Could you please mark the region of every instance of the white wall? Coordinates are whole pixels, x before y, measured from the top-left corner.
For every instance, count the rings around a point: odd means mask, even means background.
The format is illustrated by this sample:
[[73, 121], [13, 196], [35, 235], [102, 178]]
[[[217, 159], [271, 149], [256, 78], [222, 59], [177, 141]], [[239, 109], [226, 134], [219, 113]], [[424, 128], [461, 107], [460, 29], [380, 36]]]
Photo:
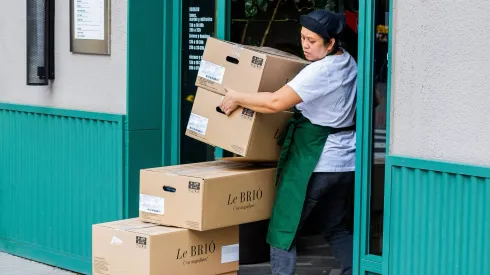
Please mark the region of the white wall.
[[56, 78], [53, 84], [48, 87], [37, 86], [37, 87], [26, 86], [26, 0], [1, 0], [0, 5], [0, 102], [47, 106], [90, 111], [124, 114], [126, 113], [126, 68], [127, 0], [112, 0], [112, 17], [111, 56], [101, 56], [74, 54], [70, 53], [69, 6], [70, 0], [56, 0], [55, 47], [56, 56], [55, 61], [56, 71]]
[[479, 165], [490, 165], [490, 6], [487, 1], [464, 0], [394, 0], [394, 19], [392, 103], [391, 142], [390, 149], [392, 154]]

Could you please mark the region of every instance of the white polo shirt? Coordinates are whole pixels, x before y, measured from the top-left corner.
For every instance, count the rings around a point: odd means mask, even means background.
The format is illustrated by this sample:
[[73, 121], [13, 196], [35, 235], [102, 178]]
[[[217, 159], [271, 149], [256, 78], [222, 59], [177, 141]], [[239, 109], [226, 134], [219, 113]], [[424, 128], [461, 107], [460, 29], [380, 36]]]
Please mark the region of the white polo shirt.
[[[357, 77], [357, 65], [351, 55], [344, 50], [343, 55], [338, 55], [328, 56], [321, 60], [312, 63], [306, 67], [291, 81], [287, 84], [302, 98], [303, 102], [295, 106], [307, 118], [314, 124], [339, 128], [351, 126], [355, 123], [354, 119], [356, 107]], [[314, 171], [317, 172], [347, 172], [355, 170], [356, 135], [355, 131], [345, 131], [338, 133], [329, 135], [322, 154]]]

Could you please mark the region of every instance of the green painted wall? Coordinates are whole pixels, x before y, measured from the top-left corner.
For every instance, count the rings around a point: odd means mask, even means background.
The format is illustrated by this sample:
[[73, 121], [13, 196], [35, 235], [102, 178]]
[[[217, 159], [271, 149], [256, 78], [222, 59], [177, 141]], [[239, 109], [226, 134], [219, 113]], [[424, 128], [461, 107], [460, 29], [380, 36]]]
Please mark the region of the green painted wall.
[[[390, 155], [390, 144], [386, 143], [387, 155], [385, 177], [385, 202], [383, 244], [383, 257], [378, 257], [382, 262], [383, 275], [440, 274], [454, 275], [459, 274], [475, 275], [480, 274], [490, 274], [490, 223], [489, 201], [490, 197], [490, 168], [468, 165]], [[392, 138], [390, 130], [394, 125], [391, 108], [392, 104], [392, 53], [394, 32], [393, 1], [390, 0], [391, 11], [390, 18], [389, 48], [388, 57], [388, 108], [387, 124], [388, 142]], [[364, 185], [362, 192], [364, 200], [369, 194], [368, 185]], [[369, 231], [362, 234], [366, 242]], [[376, 258], [368, 254], [364, 259]], [[365, 267], [367, 262], [365, 259], [360, 265]]]
[[84, 273], [91, 273], [91, 224], [119, 219], [124, 216], [124, 160], [123, 156], [124, 136], [124, 116], [18, 105], [0, 104], [0, 250], [60, 267]]
[[133, 0], [128, 0], [128, 24], [127, 77], [127, 130], [148, 130], [161, 129], [162, 111], [162, 94], [163, 38], [163, 1], [159, 0], [147, 0], [143, 1]]
[[128, 23], [127, 76], [127, 123], [125, 135], [126, 147], [125, 157], [126, 161], [126, 198], [125, 217], [137, 217], [139, 206], [139, 173], [140, 169], [151, 167], [157, 167], [162, 165], [162, 102], [164, 93], [162, 76], [163, 72], [163, 33], [164, 21], [163, 10], [165, 1], [157, 0], [128, 0]]
[[384, 203], [388, 212], [385, 221], [385, 244], [384, 248], [385, 256], [384, 274], [406, 275], [411, 274], [466, 274], [471, 275], [490, 274], [490, 207], [489, 203], [490, 195], [490, 168], [390, 156], [388, 160], [389, 166], [387, 187], [387, 196]]
[[175, 0], [170, 1], [164, 1], [163, 12], [163, 16], [164, 20], [162, 25], [163, 41], [163, 46], [162, 71], [161, 78], [163, 83], [162, 90], [163, 95], [161, 103], [162, 109], [162, 138], [161, 142], [162, 146], [161, 151], [163, 165], [174, 165], [180, 163], [180, 124], [181, 92], [181, 27], [182, 5], [181, 1]]

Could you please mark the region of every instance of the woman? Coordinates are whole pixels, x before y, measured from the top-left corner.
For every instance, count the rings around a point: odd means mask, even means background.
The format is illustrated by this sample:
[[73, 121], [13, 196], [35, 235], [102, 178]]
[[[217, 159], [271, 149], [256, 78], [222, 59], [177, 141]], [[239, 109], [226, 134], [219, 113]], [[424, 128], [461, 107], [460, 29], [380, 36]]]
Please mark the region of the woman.
[[273, 275], [295, 275], [296, 265], [295, 240], [297, 233], [314, 209], [320, 215], [314, 219], [321, 229], [342, 269], [342, 274], [352, 274], [352, 231], [346, 220], [351, 218], [354, 192], [355, 148], [356, 135], [354, 122], [356, 95], [357, 65], [351, 56], [339, 46], [338, 37], [345, 25], [345, 20], [342, 15], [320, 10], [301, 17], [301, 39], [305, 57], [312, 62], [289, 83], [274, 93], [245, 94], [226, 88], [227, 92], [219, 107], [228, 115], [240, 106], [262, 113], [280, 112], [295, 107], [295, 113], [283, 138], [281, 155], [278, 166], [277, 193], [268, 233], [267, 240], [271, 247], [271, 262]]

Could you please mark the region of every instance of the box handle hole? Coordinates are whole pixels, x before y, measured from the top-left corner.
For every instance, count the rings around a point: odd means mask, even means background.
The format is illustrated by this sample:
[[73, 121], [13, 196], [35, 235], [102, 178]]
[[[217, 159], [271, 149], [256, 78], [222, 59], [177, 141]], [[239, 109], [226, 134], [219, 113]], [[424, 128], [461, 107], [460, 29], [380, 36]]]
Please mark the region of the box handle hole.
[[174, 192], [176, 192], [176, 188], [175, 188], [168, 186], [163, 186], [163, 190], [166, 192], [176, 193]]
[[227, 115], [220, 109], [219, 105], [217, 108], [216, 106], [216, 112]]
[[227, 56], [226, 59], [226, 61], [234, 64], [239, 64], [239, 60], [230, 56]]

